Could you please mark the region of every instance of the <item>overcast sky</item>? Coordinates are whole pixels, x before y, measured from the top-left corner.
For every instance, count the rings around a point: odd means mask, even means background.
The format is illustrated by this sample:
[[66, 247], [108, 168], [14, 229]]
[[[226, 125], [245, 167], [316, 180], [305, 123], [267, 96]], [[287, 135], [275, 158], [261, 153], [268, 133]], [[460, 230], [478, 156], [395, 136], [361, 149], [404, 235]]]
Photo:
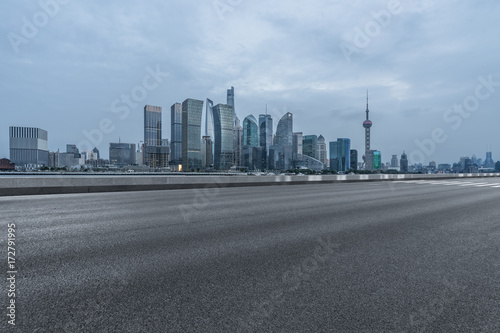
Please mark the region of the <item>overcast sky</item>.
[[364, 151], [365, 94], [369, 89], [372, 126], [372, 149], [381, 150], [383, 162], [390, 161], [391, 155], [407, 151], [411, 162], [449, 163], [473, 154], [484, 159], [486, 151], [491, 149], [495, 160], [500, 159], [500, 146], [495, 125], [499, 123], [500, 87], [499, 45], [500, 27], [500, 1], [342, 1], [320, 0], [299, 1], [283, 0], [134, 1], [120, 0], [101, 1], [53, 0], [29, 1], [3, 0], [0, 15], [1, 86], [0, 157], [8, 157], [8, 126], [37, 126], [49, 132], [49, 150], [65, 150], [66, 144], [97, 145], [104, 156], [108, 156], [109, 142], [137, 143], [143, 139], [143, 108], [145, 104], [163, 106], [163, 138], [170, 138], [170, 106], [187, 98], [211, 99], [216, 103], [226, 103], [226, 90], [234, 85], [236, 110], [241, 121], [249, 114], [258, 115], [265, 112], [266, 103], [276, 125], [280, 117], [288, 111], [294, 114], [294, 131], [325, 136], [327, 142], [343, 137], [351, 138], [352, 148]]

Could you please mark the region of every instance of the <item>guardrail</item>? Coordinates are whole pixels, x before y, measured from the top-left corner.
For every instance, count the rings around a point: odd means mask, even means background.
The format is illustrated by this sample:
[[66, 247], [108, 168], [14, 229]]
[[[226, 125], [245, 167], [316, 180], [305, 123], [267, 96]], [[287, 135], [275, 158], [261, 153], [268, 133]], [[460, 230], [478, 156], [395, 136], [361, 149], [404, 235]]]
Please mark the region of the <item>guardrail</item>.
[[429, 175], [419, 174], [373, 174], [351, 175], [294, 175], [230, 176], [210, 176], [192, 175], [188, 177], [156, 176], [145, 175], [101, 176], [44, 176], [0, 177], [0, 196], [80, 193], [164, 190], [223, 187], [265, 186], [276, 185], [293, 185], [319, 183], [333, 183], [371, 181], [386, 181], [430, 179], [455, 179], [468, 178], [499, 177], [500, 173], [473, 173], [469, 174], [433, 174]]

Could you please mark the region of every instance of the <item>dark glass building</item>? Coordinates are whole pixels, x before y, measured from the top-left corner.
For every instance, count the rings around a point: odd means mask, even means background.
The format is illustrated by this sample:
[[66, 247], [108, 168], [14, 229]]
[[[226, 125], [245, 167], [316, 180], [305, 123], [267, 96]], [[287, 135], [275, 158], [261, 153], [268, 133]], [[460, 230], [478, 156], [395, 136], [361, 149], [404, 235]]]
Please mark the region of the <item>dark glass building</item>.
[[407, 173], [408, 171], [408, 162], [407, 155], [404, 151], [400, 159], [400, 171], [404, 173]]
[[357, 150], [351, 149], [350, 152], [350, 168], [355, 171], [358, 170], [358, 154]]
[[282, 170], [286, 170], [292, 168], [292, 160], [293, 132], [293, 117], [292, 113], [288, 112], [280, 119], [277, 126], [276, 137], [276, 141], [275, 145], [279, 147], [279, 153], [275, 169]]
[[185, 171], [198, 170], [202, 168], [201, 143], [201, 127], [203, 108], [203, 100], [187, 99], [182, 104], [182, 170]]
[[262, 169], [268, 168], [268, 164], [269, 148], [273, 143], [273, 123], [271, 115], [261, 114], [259, 117], [259, 143], [263, 150], [262, 155]]
[[227, 170], [232, 166], [233, 162], [233, 107], [229, 105], [219, 104], [213, 107], [214, 121], [214, 133], [215, 137], [214, 144], [214, 169]]
[[161, 161], [160, 152], [162, 133], [162, 108], [158, 106], [145, 105], [144, 110], [144, 164], [151, 167], [155, 168], [161, 166], [160, 159]]
[[178, 166], [182, 164], [182, 106], [180, 103], [176, 103], [171, 106], [171, 139], [170, 143], [171, 149], [170, 160], [169, 164], [173, 166]]
[[307, 135], [303, 137], [303, 154], [307, 156], [309, 156], [313, 158], [318, 159], [317, 152], [318, 137], [315, 135]]
[[254, 147], [259, 146], [259, 127], [257, 123], [257, 121], [253, 115], [249, 115], [244, 119], [243, 124], [243, 146], [249, 146]]
[[340, 172], [345, 172], [349, 170], [351, 166], [350, 165], [350, 139], [344, 138], [339, 138], [334, 142], [330, 142], [330, 169]]
[[121, 166], [132, 165], [136, 164], [136, 145], [127, 143], [110, 143], [109, 152], [109, 158], [110, 164]]

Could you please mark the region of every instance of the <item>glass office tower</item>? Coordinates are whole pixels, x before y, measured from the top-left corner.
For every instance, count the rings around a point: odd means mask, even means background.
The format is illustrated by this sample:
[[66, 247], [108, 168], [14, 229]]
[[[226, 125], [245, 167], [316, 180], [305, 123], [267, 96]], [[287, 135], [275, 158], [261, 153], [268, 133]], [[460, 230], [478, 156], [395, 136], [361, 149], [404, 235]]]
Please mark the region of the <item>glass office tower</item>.
[[277, 126], [276, 137], [276, 146], [280, 147], [280, 155], [278, 155], [278, 162], [276, 165], [276, 169], [286, 170], [291, 168], [292, 162], [292, 155], [293, 133], [293, 117], [292, 113], [288, 112], [280, 119]]
[[233, 108], [229, 105], [219, 104], [213, 107], [214, 121], [214, 133], [215, 137], [214, 144], [214, 169], [226, 170], [230, 168], [233, 162]]
[[303, 154], [312, 157], [318, 160], [317, 151], [318, 137], [315, 135], [307, 135], [303, 137]]
[[213, 101], [207, 98], [206, 100], [205, 115], [206, 113], [205, 124], [205, 136], [210, 136], [213, 141], [214, 137], [214, 128], [213, 107]]
[[263, 150], [262, 155], [262, 168], [268, 168], [268, 164], [269, 148], [272, 144], [273, 138], [273, 126], [272, 119], [271, 115], [261, 114], [259, 117], [259, 143]]
[[339, 138], [334, 142], [330, 142], [330, 169], [340, 172], [347, 172], [350, 168], [350, 139], [344, 138]]
[[257, 121], [253, 115], [249, 115], [244, 119], [243, 124], [243, 146], [248, 146], [255, 147], [259, 146], [259, 127]]
[[160, 166], [160, 153], [162, 129], [162, 108], [159, 106], [145, 105], [144, 110], [144, 164], [149, 166], [155, 168]]
[[171, 152], [170, 165], [174, 166], [178, 166], [182, 164], [182, 106], [180, 103], [176, 103], [171, 106], [171, 143], [170, 141], [171, 148]]
[[182, 167], [183, 171], [196, 171], [202, 168], [201, 143], [201, 127], [203, 108], [203, 100], [187, 99], [182, 104]]

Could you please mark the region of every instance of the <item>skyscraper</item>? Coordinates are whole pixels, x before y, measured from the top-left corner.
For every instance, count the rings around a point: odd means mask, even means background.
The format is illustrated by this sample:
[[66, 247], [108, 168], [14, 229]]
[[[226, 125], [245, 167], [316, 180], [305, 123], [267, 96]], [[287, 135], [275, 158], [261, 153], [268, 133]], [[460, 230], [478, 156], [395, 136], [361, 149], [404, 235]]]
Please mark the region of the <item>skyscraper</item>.
[[377, 150], [371, 150], [373, 153], [373, 170], [377, 170], [381, 169], [381, 152]]
[[294, 133], [293, 134], [292, 149], [293, 159], [295, 160], [299, 160], [303, 154], [303, 133], [301, 132], [296, 132]]
[[288, 112], [280, 119], [278, 123], [276, 133], [276, 146], [278, 146], [280, 150], [280, 157], [281, 159], [277, 169], [286, 170], [291, 168], [292, 156], [293, 132], [293, 117], [292, 113]]
[[279, 120], [277, 127], [276, 134], [276, 145], [283, 146], [292, 146], [293, 140], [293, 117], [292, 113], [288, 112]]
[[492, 158], [492, 152], [487, 152], [486, 154], [486, 158], [484, 162], [484, 167], [487, 168], [495, 168], [495, 164]]
[[318, 137], [315, 135], [307, 135], [303, 137], [303, 154], [311, 157], [317, 159], [318, 157], [317, 151]]
[[407, 156], [405, 152], [402, 153], [400, 160], [400, 171], [406, 173], [408, 172], [408, 161]]
[[321, 135], [320, 135], [317, 140], [317, 154], [318, 158], [317, 159], [324, 165], [326, 165], [327, 155], [326, 145], [325, 138]]
[[153, 168], [160, 167], [160, 152], [162, 133], [162, 108], [158, 106], [145, 105], [144, 110], [144, 154], [145, 164]]
[[213, 107], [214, 121], [214, 133], [215, 137], [214, 144], [214, 165], [215, 169], [226, 170], [230, 168], [233, 162], [233, 108], [229, 105], [219, 104]]
[[207, 98], [206, 100], [206, 104], [205, 111], [206, 109], [205, 128], [205, 136], [210, 136], [213, 141], [214, 137], [214, 129], [213, 108], [213, 101]]
[[353, 170], [358, 170], [358, 154], [357, 150], [351, 149], [350, 152], [350, 168]]
[[392, 155], [391, 162], [391, 168], [397, 168], [398, 166], [398, 162], [397, 155]]
[[344, 138], [338, 138], [336, 142], [330, 142], [330, 169], [335, 171], [344, 172], [348, 171], [351, 167], [350, 162], [350, 139]]
[[94, 159], [100, 159], [100, 154], [99, 150], [95, 147], [92, 149], [92, 153], [97, 157]]
[[171, 106], [171, 144], [170, 165], [172, 165], [174, 169], [178, 171], [179, 165], [182, 165], [182, 106], [180, 103], [176, 103]]
[[259, 146], [259, 127], [257, 123], [257, 121], [253, 115], [249, 115], [244, 119], [243, 124], [243, 146], [250, 146], [255, 147]]
[[240, 124], [240, 120], [236, 115], [233, 128], [233, 159], [232, 164], [238, 167], [242, 165], [241, 157], [242, 153], [243, 141], [243, 128]]
[[262, 168], [267, 168], [268, 166], [269, 147], [272, 145], [273, 137], [273, 123], [271, 115], [261, 114], [259, 117], [259, 143], [262, 148]]
[[202, 168], [201, 143], [201, 127], [203, 108], [203, 101], [187, 98], [182, 104], [182, 167], [183, 171], [197, 170]]
[[9, 129], [9, 137], [10, 161], [19, 167], [23, 167], [29, 169], [35, 169], [44, 166], [48, 166], [49, 162], [48, 139], [48, 133], [44, 129], [29, 127], [15, 127], [11, 126]]
[[253, 147], [259, 147], [259, 126], [256, 119], [253, 115], [249, 115], [244, 119], [243, 124], [243, 132], [242, 149], [241, 166], [251, 169], [253, 169]]
[[212, 156], [213, 148], [213, 142], [210, 136], [203, 136], [202, 139], [202, 167], [205, 168], [210, 168], [213, 164], [213, 154]]
[[337, 171], [339, 171], [339, 165], [338, 148], [339, 144], [338, 141], [334, 141], [329, 143], [329, 150], [330, 170]]
[[234, 88], [232, 85], [231, 88], [227, 90], [227, 102], [226, 104], [231, 106], [233, 109], [233, 118], [232, 122], [234, 125], [234, 123], [236, 119], [235, 99], [235, 93]]

